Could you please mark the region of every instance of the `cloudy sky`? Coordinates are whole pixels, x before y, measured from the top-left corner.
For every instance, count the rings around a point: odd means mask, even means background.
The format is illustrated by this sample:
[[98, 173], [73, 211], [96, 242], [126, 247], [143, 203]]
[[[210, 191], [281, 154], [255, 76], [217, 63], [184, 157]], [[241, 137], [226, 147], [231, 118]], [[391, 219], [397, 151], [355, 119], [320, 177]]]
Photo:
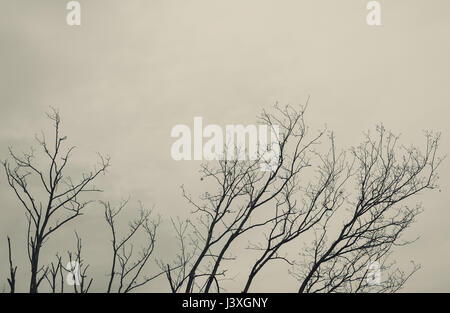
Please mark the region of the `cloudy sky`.
[[[366, 24], [366, 0], [327, 1], [319, 0], [183, 0], [81, 1], [81, 26], [66, 25], [66, 1], [0, 0], [0, 158], [5, 160], [10, 144], [20, 151], [33, 143], [34, 133], [51, 130], [44, 113], [52, 106], [59, 108], [63, 121], [63, 132], [77, 148], [72, 167], [74, 173], [95, 163], [97, 152], [111, 155], [112, 167], [97, 183], [106, 191], [98, 197], [115, 202], [130, 195], [133, 202], [141, 201], [166, 218], [188, 214], [189, 208], [181, 197], [179, 186], [183, 184], [194, 194], [201, 192], [204, 187], [199, 179], [197, 161], [175, 162], [169, 154], [174, 139], [169, 136], [171, 128], [180, 123], [192, 125], [194, 116], [201, 116], [206, 124], [252, 124], [261, 109], [270, 107], [277, 101], [282, 104], [302, 104], [311, 96], [306, 121], [313, 128], [327, 127], [335, 132], [338, 145], [343, 148], [358, 144], [363, 132], [381, 122], [389, 129], [402, 134], [403, 143], [423, 145], [422, 131], [427, 128], [442, 132], [441, 153], [449, 153], [450, 127], [448, 121], [450, 110], [450, 2], [446, 0], [381, 0], [382, 26], [371, 27]], [[409, 282], [403, 291], [450, 291], [450, 189], [449, 163], [445, 162], [440, 169], [441, 192], [424, 193], [420, 198], [425, 210], [408, 234], [412, 237], [420, 235], [420, 240], [397, 253], [399, 263], [413, 259], [423, 267]], [[94, 204], [85, 215], [49, 242], [43, 253], [48, 255], [74, 248], [73, 230], [77, 229], [86, 240], [86, 256], [96, 277], [94, 290], [101, 291], [108, 265], [109, 239], [101, 208]], [[0, 288], [6, 285], [7, 265], [6, 234], [13, 238], [21, 290], [26, 288], [27, 266], [24, 240], [26, 227], [23, 211], [7, 184], [3, 171], [0, 175]], [[274, 286], [267, 283], [279, 273], [275, 267], [256, 283], [255, 291], [296, 291], [297, 282], [286, 274], [286, 284]], [[168, 226], [160, 228], [158, 254], [164, 258], [172, 253], [172, 234]], [[158, 281], [143, 291], [165, 291], [169, 288], [164, 281]]]

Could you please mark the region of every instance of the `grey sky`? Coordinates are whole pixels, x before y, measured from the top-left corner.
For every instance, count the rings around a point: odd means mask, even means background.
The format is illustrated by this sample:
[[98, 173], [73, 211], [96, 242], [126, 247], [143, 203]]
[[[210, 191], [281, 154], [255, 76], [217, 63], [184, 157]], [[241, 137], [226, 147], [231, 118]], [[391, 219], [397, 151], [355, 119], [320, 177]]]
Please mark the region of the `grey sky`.
[[[113, 167], [98, 183], [105, 191], [100, 198], [116, 201], [131, 195], [134, 202], [141, 200], [165, 218], [189, 213], [189, 208], [181, 198], [179, 187], [182, 183], [195, 195], [204, 188], [198, 177], [198, 162], [176, 162], [170, 158], [170, 130], [177, 123], [192, 125], [194, 116], [202, 116], [206, 124], [251, 124], [262, 108], [268, 108], [277, 101], [283, 104], [303, 104], [312, 95], [306, 121], [313, 128], [327, 127], [335, 132], [338, 145], [343, 148], [358, 144], [364, 131], [381, 122], [388, 128], [402, 134], [403, 143], [423, 144], [422, 129], [442, 131], [441, 153], [449, 153], [450, 55], [450, 2], [446, 0], [410, 0], [382, 1], [382, 27], [369, 27], [365, 22], [367, 1], [276, 0], [220, 0], [82, 1], [82, 25], [76, 28], [66, 25], [66, 1], [1, 1], [0, 38], [0, 159], [6, 158], [8, 144], [20, 149], [29, 146], [35, 133], [50, 126], [44, 115], [50, 105], [59, 108], [63, 119], [63, 131], [78, 149], [74, 157], [74, 170], [95, 164], [96, 151], [111, 155]], [[450, 291], [450, 223], [449, 161], [440, 168], [442, 192], [425, 193], [420, 200], [426, 209], [409, 233], [411, 237], [421, 235], [421, 240], [398, 252], [399, 263], [414, 259], [423, 266], [403, 291]], [[86, 259], [91, 263], [97, 279], [96, 290], [103, 290], [100, 281], [107, 272], [109, 247], [108, 235], [100, 206], [94, 205], [86, 215], [47, 244], [44, 254], [53, 255], [58, 248], [63, 252], [74, 247], [73, 229], [82, 230], [81, 236], [86, 239]], [[7, 272], [6, 233], [13, 237], [20, 278], [26, 276], [25, 223], [23, 211], [7, 186], [5, 175], [0, 173], [1, 220], [0, 225], [0, 289], [5, 281]], [[295, 291], [297, 283], [286, 274], [286, 285], [268, 285], [278, 274], [277, 268], [270, 268], [255, 286], [255, 291]], [[173, 252], [170, 229], [162, 227], [159, 243], [156, 253], [168, 257]], [[159, 281], [143, 291], [168, 290], [165, 281]]]

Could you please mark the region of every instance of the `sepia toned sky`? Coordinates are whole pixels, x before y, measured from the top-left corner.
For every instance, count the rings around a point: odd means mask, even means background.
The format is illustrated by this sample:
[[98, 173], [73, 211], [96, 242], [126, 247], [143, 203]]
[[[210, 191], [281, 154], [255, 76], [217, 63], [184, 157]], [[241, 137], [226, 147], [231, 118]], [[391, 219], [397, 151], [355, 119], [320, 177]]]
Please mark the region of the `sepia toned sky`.
[[[60, 109], [63, 132], [77, 149], [72, 162], [74, 177], [82, 169], [89, 169], [96, 161], [97, 152], [110, 155], [113, 162], [108, 174], [96, 183], [105, 190], [97, 198], [114, 202], [131, 196], [130, 215], [122, 218], [131, 218], [140, 200], [166, 221], [159, 231], [156, 254], [161, 258], [170, 258], [176, 252], [168, 219], [177, 216], [188, 216], [190, 209], [181, 196], [180, 187], [182, 183], [194, 196], [206, 188], [198, 175], [199, 161], [176, 162], [170, 157], [171, 128], [177, 124], [193, 125], [194, 116], [202, 116], [205, 124], [252, 124], [262, 109], [271, 107], [274, 103], [300, 105], [310, 98], [306, 121], [312, 129], [327, 127], [335, 132], [338, 146], [344, 148], [359, 144], [363, 132], [379, 123], [401, 135], [402, 143], [423, 145], [422, 130], [429, 129], [442, 132], [441, 154], [450, 153], [450, 2], [446, 0], [380, 0], [382, 11], [382, 25], [373, 27], [366, 25], [366, 0], [137, 0], [125, 1], [99, 0], [81, 1], [81, 26], [66, 25], [66, 1], [0, 0], [0, 159], [6, 159], [9, 145], [21, 152], [33, 143], [34, 133], [52, 130], [44, 113], [52, 106]], [[447, 159], [440, 169], [440, 192], [425, 192], [418, 199], [425, 209], [408, 233], [409, 238], [421, 237], [418, 241], [397, 251], [395, 257], [401, 265], [413, 260], [423, 266], [407, 284], [403, 292], [450, 292], [450, 165]], [[73, 230], [78, 231], [85, 242], [85, 256], [95, 277], [93, 291], [103, 291], [109, 264], [109, 236], [101, 207], [94, 203], [78, 221], [47, 242], [42, 254], [46, 257], [75, 248]], [[19, 290], [27, 289], [26, 225], [23, 210], [8, 186], [3, 170], [0, 175], [0, 290], [6, 287], [6, 277], [8, 272], [6, 235], [11, 236], [18, 269]], [[298, 283], [287, 274], [287, 268], [269, 267], [255, 283], [254, 291], [296, 291]], [[141, 291], [169, 291], [168, 284], [159, 279]], [[279, 284], [272, 283], [279, 275], [287, 277]], [[234, 273], [241, 273], [245, 268], [233, 268]], [[150, 264], [149, 272], [157, 269]]]

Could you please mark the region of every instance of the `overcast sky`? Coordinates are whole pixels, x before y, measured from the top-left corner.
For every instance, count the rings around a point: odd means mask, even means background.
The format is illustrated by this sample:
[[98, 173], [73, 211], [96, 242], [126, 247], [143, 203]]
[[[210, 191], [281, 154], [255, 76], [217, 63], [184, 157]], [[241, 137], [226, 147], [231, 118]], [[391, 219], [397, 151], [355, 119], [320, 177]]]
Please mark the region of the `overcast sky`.
[[[91, 166], [96, 160], [96, 151], [111, 155], [113, 165], [107, 175], [96, 183], [106, 191], [98, 197], [115, 202], [130, 195], [134, 206], [139, 199], [165, 218], [187, 214], [190, 210], [181, 197], [179, 186], [183, 184], [195, 195], [204, 188], [198, 177], [198, 161], [175, 162], [169, 154], [174, 139], [169, 136], [171, 128], [180, 123], [192, 125], [194, 116], [201, 116], [206, 124], [252, 124], [262, 108], [269, 108], [277, 101], [282, 104], [302, 104], [311, 96], [306, 122], [313, 128], [327, 127], [335, 132], [338, 145], [343, 148], [358, 144], [363, 132], [381, 122], [389, 129], [401, 134], [403, 143], [423, 145], [422, 130], [431, 129], [442, 132], [441, 153], [449, 153], [450, 57], [450, 2], [446, 0], [382, 0], [382, 26], [371, 27], [366, 24], [366, 0], [324, 1], [318, 0], [183, 0], [81, 1], [81, 26], [66, 25], [66, 1], [44, 1], [0, 0], [2, 16], [0, 22], [0, 159], [6, 159], [8, 145], [22, 149], [31, 144], [34, 134], [42, 130], [51, 130], [44, 114], [51, 105], [60, 109], [63, 131], [77, 148], [73, 161], [73, 171]], [[425, 210], [408, 234], [412, 237], [421, 236], [420, 240], [397, 253], [399, 263], [415, 260], [423, 266], [405, 287], [404, 291], [450, 291], [450, 192], [449, 161], [440, 168], [441, 192], [424, 193], [420, 198]], [[77, 229], [86, 240], [86, 258], [96, 276], [94, 291], [104, 290], [101, 281], [107, 273], [109, 246], [108, 232], [99, 205], [94, 205], [76, 224], [72, 224], [46, 245], [44, 255], [48, 256], [74, 248], [73, 230]], [[0, 172], [0, 288], [6, 285], [7, 265], [6, 234], [13, 238], [21, 289], [26, 289], [27, 265], [24, 239], [26, 226], [23, 210], [7, 185], [5, 174]], [[275, 285], [267, 283], [279, 274], [279, 269], [271, 268], [255, 285], [254, 291], [295, 291], [298, 283], [286, 273], [286, 284]], [[168, 257], [173, 252], [170, 229], [162, 226], [157, 254]], [[168, 291], [167, 283], [160, 280], [143, 291]]]

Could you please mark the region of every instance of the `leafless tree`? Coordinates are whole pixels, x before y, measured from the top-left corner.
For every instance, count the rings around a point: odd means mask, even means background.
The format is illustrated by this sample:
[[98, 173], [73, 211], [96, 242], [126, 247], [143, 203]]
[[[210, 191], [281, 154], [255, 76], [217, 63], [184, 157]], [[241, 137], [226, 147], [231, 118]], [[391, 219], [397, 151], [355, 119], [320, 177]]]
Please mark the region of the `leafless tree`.
[[248, 292], [254, 278], [268, 262], [275, 260], [281, 260], [292, 266], [294, 261], [285, 256], [280, 255], [280, 251], [286, 245], [312, 229], [326, 216], [334, 209], [340, 207], [342, 203], [339, 199], [340, 187], [346, 182], [348, 174], [344, 180], [339, 180], [339, 176], [349, 171], [345, 168], [344, 153], [336, 154], [334, 143], [334, 137], [330, 134], [331, 149], [324, 155], [312, 153], [320, 162], [316, 170], [316, 179], [311, 178], [311, 180], [306, 186], [302, 186], [298, 177], [294, 177], [289, 183], [285, 185], [283, 190], [276, 198], [273, 204], [274, 208], [273, 217], [261, 243], [250, 244], [249, 249], [261, 252], [251, 269], [244, 287], [243, 292]]
[[[279, 152], [275, 163], [260, 152], [255, 159], [230, 158], [228, 152], [220, 161], [204, 163], [201, 167], [201, 180], [209, 183], [207, 189], [197, 201], [182, 186], [182, 196], [193, 209], [190, 219], [171, 218], [179, 252], [172, 262], [157, 261], [160, 271], [150, 276], [145, 276], [145, 268], [154, 253], [157, 231], [160, 221], [141, 205], [138, 216], [129, 223], [127, 231], [121, 235], [118, 216], [128, 204], [128, 200], [122, 201], [116, 208], [108, 202], [101, 202], [104, 209], [104, 216], [111, 233], [111, 264], [106, 292], [129, 293], [161, 276], [166, 278], [172, 292], [220, 292], [224, 289], [222, 281], [233, 278], [229, 273], [229, 267], [236, 259], [235, 248], [247, 238], [248, 244], [246, 250], [254, 261], [239, 282], [243, 283], [241, 292], [249, 292], [264, 268], [272, 262], [285, 262], [290, 269], [290, 274], [299, 281], [298, 292], [396, 292], [420, 267], [414, 263], [409, 271], [400, 270], [392, 259], [396, 247], [411, 244], [414, 240], [405, 239], [404, 235], [423, 208], [410, 202], [423, 192], [437, 187], [437, 171], [443, 159], [438, 154], [440, 135], [426, 131], [424, 150], [414, 146], [406, 147], [399, 144], [399, 138], [380, 125], [373, 134], [367, 132], [362, 143], [354, 148], [338, 150], [334, 133], [324, 130], [313, 132], [307, 127], [304, 119], [306, 106], [299, 109], [289, 106], [281, 107], [277, 105], [272, 112], [263, 111], [259, 120], [271, 130], [279, 129], [278, 137], [261, 151], [273, 149]], [[42, 246], [51, 234], [79, 215], [92, 200], [80, 200], [81, 193], [101, 191], [90, 184], [109, 167], [109, 158], [100, 157], [98, 168], [84, 174], [76, 184], [63, 172], [74, 147], [62, 152], [62, 145], [66, 138], [59, 135], [60, 117], [55, 109], [48, 116], [54, 123], [55, 133], [53, 149], [49, 148], [43, 135], [36, 138], [47, 160], [47, 167], [38, 167], [35, 163], [34, 151], [19, 156], [9, 149], [11, 160], [3, 163], [9, 184], [24, 207], [28, 223], [27, 248], [31, 269], [30, 292], [37, 292], [40, 284], [45, 278], [52, 292], [64, 292], [65, 276], [74, 280], [73, 293], [88, 293], [93, 280], [87, 277], [88, 265], [82, 260], [82, 241], [76, 233], [76, 253], [68, 252], [69, 263], [65, 268], [60, 255], [49, 265], [40, 265], [39, 258]], [[15, 289], [17, 268], [13, 264], [10, 240], [8, 236], [10, 275], [8, 282], [12, 293]], [[133, 247], [143, 238], [144, 245], [136, 252]], [[235, 156], [240, 155], [242, 147], [232, 147]], [[43, 192], [38, 191], [32, 177], [36, 178]], [[379, 282], [377, 276], [381, 271], [383, 277]]]
[[[189, 225], [193, 230], [191, 245], [196, 254], [188, 264], [177, 270], [186, 272], [186, 276], [183, 281], [185, 285], [185, 292], [201, 291], [209, 292], [213, 286], [220, 292], [219, 280], [225, 276], [227, 269], [220, 269], [223, 261], [233, 260], [233, 256], [227, 256], [233, 243], [250, 230], [266, 226], [290, 215], [290, 211], [278, 211], [276, 215], [261, 217], [258, 211], [267, 212], [267, 207], [276, 208], [281, 196], [296, 186], [296, 179], [303, 170], [310, 166], [308, 153], [324, 134], [323, 130], [312, 136], [307, 135], [308, 131], [303, 119], [304, 111], [295, 111], [292, 107], [288, 106], [281, 108], [276, 106], [276, 114], [263, 113], [260, 120], [272, 129], [276, 125], [280, 127], [280, 138], [278, 138], [279, 159], [273, 171], [269, 172], [259, 170], [264, 158], [262, 154], [256, 160], [242, 161], [235, 159], [231, 160], [226, 158], [220, 160], [217, 168], [211, 168], [207, 163], [202, 166], [202, 179], [211, 179], [217, 186], [218, 192], [213, 194], [206, 192], [201, 198], [201, 202], [197, 203], [183, 188], [183, 195], [194, 208], [194, 214], [198, 214], [198, 218], [195, 222], [189, 221]], [[253, 272], [252, 277], [259, 271], [256, 267]], [[197, 282], [202, 278], [206, 278], [199, 284]], [[315, 218], [321, 215], [318, 211]]]
[[62, 257], [57, 254], [56, 257], [56, 262], [51, 262], [49, 268], [45, 277], [49, 285], [50, 289], [52, 293], [56, 293], [57, 292], [57, 288], [58, 280], [60, 281], [60, 287], [59, 292], [62, 293], [64, 292], [64, 277], [62, 261]]
[[85, 265], [82, 255], [82, 241], [76, 232], [75, 234], [76, 238], [76, 248], [75, 252], [67, 251], [68, 261], [66, 268], [63, 264], [63, 258], [57, 253], [55, 262], [51, 262], [44, 272], [45, 273], [45, 277], [52, 293], [64, 293], [64, 284], [70, 280], [74, 293], [87, 293], [91, 286], [93, 279], [87, 280], [87, 271], [90, 265]]
[[[93, 279], [87, 279], [87, 272], [89, 265], [84, 263], [82, 256], [82, 241], [76, 232], [76, 252], [67, 252], [69, 262], [65, 267], [61, 256], [56, 253], [56, 260], [48, 265], [40, 265], [39, 260], [40, 253], [43, 245], [54, 232], [70, 221], [81, 215], [84, 208], [93, 202], [93, 199], [81, 200], [81, 194], [101, 191], [92, 184], [99, 174], [105, 173], [110, 164], [110, 160], [99, 155], [99, 165], [91, 171], [82, 175], [78, 182], [74, 182], [71, 177], [65, 174], [70, 157], [75, 147], [70, 147], [64, 150], [63, 145], [67, 137], [60, 134], [60, 116], [57, 110], [53, 109], [47, 116], [53, 123], [55, 132], [51, 148], [43, 134], [35, 137], [42, 150], [47, 161], [42, 164], [37, 160], [33, 149], [29, 152], [19, 156], [10, 148], [10, 160], [3, 162], [8, 181], [10, 186], [25, 209], [27, 220], [27, 250], [31, 267], [30, 293], [36, 293], [43, 279], [47, 281], [51, 292], [64, 292], [64, 285], [67, 277], [73, 280], [73, 293], [84, 293], [89, 292]], [[111, 230], [113, 251], [111, 273], [106, 292], [111, 292], [117, 280], [117, 292], [129, 292], [144, 285], [166, 272], [162, 271], [150, 277], [144, 275], [143, 270], [154, 250], [156, 237], [156, 230], [160, 221], [150, 219], [151, 211], [144, 209], [141, 205], [140, 215], [129, 224], [129, 232], [122, 238], [118, 238], [116, 222], [116, 218], [129, 201], [123, 201], [118, 208], [114, 208], [107, 202], [102, 202], [105, 210], [105, 218]], [[17, 267], [13, 267], [10, 240], [8, 236], [8, 246], [10, 266], [10, 277], [8, 281], [11, 292], [15, 291], [15, 276]], [[133, 240], [141, 230], [146, 237], [146, 245], [138, 253], [134, 255]]]
[[17, 266], [14, 266], [13, 263], [12, 259], [11, 242], [11, 241], [8, 235], [7, 239], [8, 243], [8, 244], [9, 266], [10, 264], [10, 276], [7, 280], [10, 288], [10, 293], [15, 293], [15, 285], [16, 279], [15, 279], [17, 268]]
[[[38, 287], [47, 274], [48, 268], [39, 264], [39, 257], [42, 248], [47, 239], [64, 225], [81, 215], [83, 210], [93, 200], [80, 200], [81, 193], [101, 191], [91, 184], [98, 176], [106, 171], [110, 164], [109, 159], [99, 155], [99, 164], [92, 170], [86, 173], [75, 183], [70, 177], [65, 174], [70, 157], [75, 147], [63, 148], [67, 137], [60, 134], [60, 116], [57, 110], [52, 109], [51, 113], [46, 115], [54, 122], [54, 136], [51, 144], [47, 142], [44, 134], [35, 137], [47, 160], [47, 166], [38, 166], [35, 162], [34, 148], [29, 152], [19, 156], [10, 148], [10, 159], [3, 162], [8, 182], [17, 197], [24, 208], [28, 224], [27, 241], [27, 250], [31, 268], [31, 274], [29, 290], [32, 294], [38, 292]], [[33, 177], [38, 179], [40, 187], [34, 184]]]
[[[201, 180], [207, 180], [215, 185], [216, 192], [205, 192], [197, 202], [182, 186], [183, 196], [194, 209], [192, 213], [196, 218], [173, 224], [181, 249], [174, 263], [159, 266], [164, 269], [172, 292], [199, 292], [222, 291], [220, 281], [228, 278], [225, 263], [236, 259], [231, 253], [233, 244], [252, 230], [258, 229], [260, 241], [250, 244], [248, 248], [259, 253], [244, 282], [243, 292], [248, 292], [254, 279], [265, 265], [278, 259], [293, 266], [292, 274], [300, 281], [299, 292], [377, 291], [390, 292], [397, 291], [418, 268], [415, 264], [410, 272], [395, 270], [388, 258], [394, 247], [412, 242], [399, 239], [420, 211], [419, 207], [410, 208], [406, 200], [424, 190], [436, 188], [436, 171], [442, 159], [437, 156], [439, 134], [426, 133], [426, 149], [422, 152], [416, 147], [398, 147], [398, 138], [380, 126], [373, 138], [369, 133], [362, 145], [348, 151], [337, 152], [333, 133], [321, 131], [313, 135], [304, 122], [305, 106], [299, 110], [291, 106], [281, 107], [276, 106], [274, 113], [263, 112], [260, 120], [271, 128], [278, 124], [281, 131], [278, 140], [279, 157], [278, 164], [271, 172], [259, 171], [262, 158], [252, 161], [242, 161], [224, 157], [216, 167], [203, 163]], [[302, 241], [312, 236], [316, 239], [301, 253], [303, 258], [299, 265], [292, 256], [286, 256], [281, 253], [288, 244], [300, 253]], [[385, 276], [381, 285], [370, 284], [370, 264], [379, 264]], [[330, 144], [327, 151], [320, 150], [317, 146], [325, 137]]]
[[193, 241], [189, 233], [190, 229], [190, 224], [189, 220], [182, 220], [178, 218], [176, 219], [171, 219], [172, 226], [176, 234], [176, 238], [179, 244], [178, 249], [179, 253], [174, 261], [172, 265], [164, 263], [164, 261], [159, 261], [158, 264], [161, 270], [165, 273], [170, 286], [171, 292], [175, 293], [179, 292], [188, 277], [187, 272], [190, 263], [195, 256], [195, 248], [192, 252], [189, 245]]
[[[150, 217], [152, 211], [144, 209], [141, 204], [139, 216], [129, 224], [129, 230], [124, 236], [120, 238], [117, 232], [116, 221], [117, 215], [128, 205], [128, 200], [121, 202], [116, 208], [112, 207], [109, 202], [103, 202], [105, 213], [105, 218], [111, 231], [112, 237], [112, 261], [110, 275], [107, 288], [107, 293], [113, 292], [114, 282], [117, 281], [116, 288], [118, 293], [127, 293], [139, 287], [143, 286], [152, 280], [164, 274], [164, 272], [160, 272], [156, 275], [150, 276], [143, 275], [143, 270], [154, 250], [156, 239], [156, 231], [159, 224], [159, 219], [153, 221]], [[138, 253], [135, 258], [134, 251], [133, 238], [137, 235], [139, 231], [142, 231], [146, 237], [146, 243]]]
[[[300, 282], [299, 292], [394, 292], [400, 289], [406, 281], [419, 267], [414, 264], [412, 269], [408, 272], [397, 269], [389, 258], [393, 247], [410, 244], [412, 240], [401, 239], [404, 232], [413, 222], [422, 209], [419, 205], [412, 206], [405, 200], [427, 189], [434, 189], [438, 178], [436, 171], [442, 160], [437, 154], [440, 135], [427, 132], [425, 136], [426, 141], [425, 150], [421, 151], [415, 147], [398, 146], [398, 136], [386, 131], [381, 125], [374, 136], [368, 133], [363, 143], [357, 147], [352, 149], [353, 165], [350, 169], [357, 191], [352, 193], [343, 186], [339, 189], [338, 201], [346, 211], [334, 208], [314, 230], [315, 240], [307, 248], [303, 254], [304, 260], [295, 274]], [[382, 271], [384, 278], [378, 282], [374, 281], [373, 271]], [[333, 225], [338, 225], [338, 228], [333, 230]]]
[[[82, 241], [76, 232], [75, 234], [76, 238], [76, 248], [75, 252], [67, 251], [68, 261], [66, 268], [63, 264], [62, 257], [56, 253], [56, 262], [51, 262], [44, 272], [45, 273], [45, 277], [52, 293], [57, 293], [55, 292], [64, 293], [64, 285], [68, 280], [73, 287], [73, 293], [87, 293], [91, 286], [93, 279], [91, 278], [87, 281], [87, 272], [89, 265], [85, 265], [84, 260], [82, 257]], [[59, 290], [57, 290], [58, 284], [59, 282]]]
[[69, 266], [66, 268], [60, 267], [69, 273], [71, 277], [74, 282], [73, 287], [75, 293], [87, 293], [91, 286], [93, 280], [91, 277], [88, 281], [87, 276], [87, 272], [89, 265], [84, 263], [82, 256], [82, 241], [76, 232], [76, 250], [75, 254], [69, 251], [68, 252]]

